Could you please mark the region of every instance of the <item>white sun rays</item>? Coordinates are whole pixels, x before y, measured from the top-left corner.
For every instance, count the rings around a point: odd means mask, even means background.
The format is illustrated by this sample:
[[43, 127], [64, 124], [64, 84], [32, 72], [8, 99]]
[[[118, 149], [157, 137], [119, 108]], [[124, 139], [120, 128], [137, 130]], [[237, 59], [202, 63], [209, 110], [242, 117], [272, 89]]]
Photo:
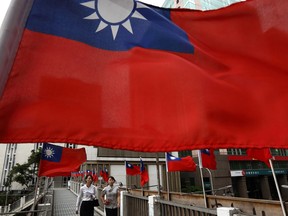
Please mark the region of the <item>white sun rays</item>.
[[147, 8], [147, 6], [139, 2], [132, 0], [94, 0], [90, 1], [80, 4], [96, 11], [91, 14], [83, 19], [97, 20], [101, 20], [96, 30], [98, 32], [104, 29], [109, 26], [110, 26], [112, 32], [113, 38], [115, 41], [120, 25], [121, 25], [128, 31], [133, 35], [133, 30], [131, 25], [130, 18], [136, 18], [145, 20], [147, 19], [136, 10], [142, 8]]
[[44, 155], [46, 158], [50, 158], [54, 157], [55, 153], [54, 149], [50, 147], [46, 147], [44, 151]]

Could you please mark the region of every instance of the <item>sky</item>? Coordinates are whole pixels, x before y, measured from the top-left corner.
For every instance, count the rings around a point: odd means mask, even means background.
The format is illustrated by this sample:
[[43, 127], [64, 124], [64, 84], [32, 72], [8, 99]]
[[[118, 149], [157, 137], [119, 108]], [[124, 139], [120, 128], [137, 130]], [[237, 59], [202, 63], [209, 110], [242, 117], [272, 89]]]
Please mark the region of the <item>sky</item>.
[[0, 28], [3, 21], [5, 15], [9, 5], [11, 1], [12, 0], [0, 0]]
[[[2, 23], [5, 16], [7, 10], [11, 1], [12, 0], [0, 0], [0, 29], [2, 24]], [[157, 6], [161, 6], [165, 0], [142, 0], [142, 2], [153, 4]]]

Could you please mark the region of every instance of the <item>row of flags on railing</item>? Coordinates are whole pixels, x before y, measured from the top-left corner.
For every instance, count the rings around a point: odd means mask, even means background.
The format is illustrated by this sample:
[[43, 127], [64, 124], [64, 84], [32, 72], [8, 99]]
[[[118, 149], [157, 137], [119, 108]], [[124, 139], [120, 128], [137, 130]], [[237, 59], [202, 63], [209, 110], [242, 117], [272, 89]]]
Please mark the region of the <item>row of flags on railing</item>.
[[[166, 168], [167, 172], [182, 171], [190, 171], [192, 172], [196, 170], [197, 164], [196, 164], [191, 156], [182, 157], [176, 157], [169, 153], [165, 153], [166, 163]], [[140, 159], [140, 166], [138, 165], [134, 165], [126, 161], [125, 160], [126, 171], [126, 175], [132, 175], [130, 176], [140, 175], [140, 179], [141, 177], [140, 183], [142, 187], [149, 181], [149, 176], [147, 171], [141, 158]], [[204, 166], [205, 167], [211, 169], [216, 169], [216, 162], [214, 152], [214, 150], [210, 150], [206, 149], [201, 151], [202, 161], [204, 161], [200, 167]]]
[[[96, 171], [80, 171], [80, 165], [86, 161], [86, 153], [84, 148], [79, 149], [75, 149], [67, 148], [47, 143], [44, 143], [42, 151], [38, 175], [51, 177], [56, 176], [75, 176], [75, 177], [88, 175], [88, 173], [92, 175], [95, 181], [99, 179]], [[169, 153], [165, 153], [167, 172], [182, 171], [195, 171], [197, 166], [197, 165], [191, 156], [181, 157], [176, 157]], [[134, 165], [126, 161], [125, 163], [126, 167], [126, 175], [141, 175], [141, 186], [145, 185], [149, 181], [149, 177], [148, 172], [144, 165], [142, 158], [140, 158], [140, 166]], [[214, 152], [214, 149], [202, 149], [200, 154], [201, 160], [199, 160], [199, 167], [202, 168], [202, 167], [214, 170], [217, 168], [217, 165]], [[253, 159], [260, 160], [267, 164], [268, 167], [270, 167], [269, 161], [272, 157], [271, 153], [269, 148], [258, 149], [254, 149], [250, 148], [252, 149], [247, 149], [247, 156]], [[104, 169], [101, 169], [99, 174], [103, 179], [104, 181], [108, 181], [108, 177], [109, 175], [108, 170], [105, 166]]]
[[93, 179], [94, 182], [98, 182], [99, 178], [100, 175], [104, 181], [107, 182], [108, 182], [109, 177], [109, 173], [107, 168], [105, 166], [104, 170], [101, 169], [98, 175], [97, 170], [93, 171], [88, 170], [84, 171], [80, 171], [80, 170], [75, 172], [71, 172], [71, 177], [78, 178], [78, 177], [83, 178], [87, 175], [92, 175]]
[[[91, 174], [95, 183], [99, 180], [96, 170], [89, 171], [91, 170], [80, 171], [80, 165], [86, 161], [86, 152], [84, 148], [78, 149], [65, 148], [60, 146], [44, 143], [41, 156], [38, 176], [48, 176], [46, 177], [62, 176], [80, 177], [82, 181], [87, 174]], [[169, 153], [165, 153], [166, 163], [166, 172], [183, 171], [188, 171], [192, 172], [196, 170], [197, 165], [191, 156], [182, 157], [176, 157]], [[267, 166], [271, 168], [276, 186], [277, 188], [279, 188], [272, 163], [272, 156], [269, 148], [264, 148], [260, 149], [246, 149], [247, 156], [253, 159], [260, 160], [267, 164]], [[201, 167], [215, 170], [217, 166], [213, 149], [204, 149], [198, 151], [198, 158], [201, 177], [202, 181], [202, 185], [204, 185], [202, 171]], [[126, 175], [132, 175], [130, 176], [140, 175], [140, 184], [143, 188], [145, 184], [149, 182], [149, 174], [141, 158], [140, 159], [140, 166], [131, 164], [125, 160], [126, 171]], [[108, 182], [109, 173], [106, 167], [101, 170], [99, 174], [105, 182]], [[280, 201], [282, 200], [281, 195], [278, 189], [278, 193]], [[203, 186], [203, 193], [205, 198], [205, 190]], [[169, 198], [169, 186], [167, 190]], [[167, 176], [167, 185], [169, 185], [168, 181], [169, 181]], [[284, 210], [283, 204], [280, 205]], [[205, 205], [207, 206], [206, 200]]]
[[[197, 166], [192, 157], [188, 156], [180, 158], [174, 156], [168, 153], [166, 153], [166, 157], [167, 169], [168, 172], [179, 171], [195, 171]], [[199, 157], [201, 157], [201, 160], [199, 160], [199, 167], [203, 168], [201, 167], [207, 168], [212, 170], [216, 170], [217, 168], [216, 157], [215, 159], [214, 149], [201, 149], [200, 152]], [[271, 153], [269, 148], [255, 149], [257, 148], [248, 148], [250, 149], [246, 149], [246, 153], [250, 160], [251, 159], [258, 160], [264, 162], [269, 168], [270, 166], [269, 159], [273, 158], [272, 157]]]
[[143, 161], [140, 157], [140, 166], [134, 165], [126, 161], [125, 160], [126, 171], [126, 175], [132, 175], [130, 176], [140, 175], [140, 185], [143, 187], [149, 181], [149, 177], [147, 169], [146, 169]]

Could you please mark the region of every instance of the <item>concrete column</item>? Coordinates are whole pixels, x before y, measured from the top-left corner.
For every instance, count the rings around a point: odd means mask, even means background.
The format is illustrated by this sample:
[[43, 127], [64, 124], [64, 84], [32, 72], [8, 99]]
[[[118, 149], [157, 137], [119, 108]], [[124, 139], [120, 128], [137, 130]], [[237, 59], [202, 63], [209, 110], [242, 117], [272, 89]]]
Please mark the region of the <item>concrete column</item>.
[[278, 180], [280, 189], [282, 196], [283, 201], [284, 201], [288, 200], [288, 189], [286, 188], [281, 187], [281, 185], [288, 185], [287, 176], [288, 175], [278, 175], [277, 178], [278, 176]]
[[239, 196], [244, 198], [248, 198], [247, 187], [246, 181], [246, 177], [240, 177], [237, 182], [237, 190], [239, 194]]
[[262, 195], [262, 198], [265, 199], [272, 200], [272, 199], [269, 183], [268, 176], [262, 176], [264, 177], [260, 178], [260, 183]]
[[236, 213], [239, 212], [238, 209], [231, 207], [221, 207], [217, 208], [217, 216], [234, 216], [232, 215]]
[[153, 196], [149, 196], [148, 199], [148, 200], [149, 216], [160, 216], [160, 207], [157, 203], [156, 201], [159, 196], [157, 195], [158, 196], [154, 195], [151, 195]]

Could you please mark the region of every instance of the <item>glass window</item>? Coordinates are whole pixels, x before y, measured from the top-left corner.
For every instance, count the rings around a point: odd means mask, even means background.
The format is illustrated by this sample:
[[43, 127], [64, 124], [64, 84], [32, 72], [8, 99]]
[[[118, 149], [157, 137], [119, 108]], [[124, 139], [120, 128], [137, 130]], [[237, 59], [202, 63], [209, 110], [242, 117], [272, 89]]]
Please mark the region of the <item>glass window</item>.
[[181, 151], [177, 153], [179, 153], [179, 157], [180, 157], [192, 156], [192, 151], [191, 150], [187, 150], [185, 151]]
[[71, 143], [66, 143], [65, 147], [75, 149], [76, 147], [76, 145]]
[[271, 152], [271, 154], [277, 156], [287, 156], [288, 154], [287, 155], [288, 151], [287, 149], [273, 149], [272, 147]]
[[245, 155], [246, 154], [246, 150], [244, 149], [227, 149], [228, 156], [229, 155]]

